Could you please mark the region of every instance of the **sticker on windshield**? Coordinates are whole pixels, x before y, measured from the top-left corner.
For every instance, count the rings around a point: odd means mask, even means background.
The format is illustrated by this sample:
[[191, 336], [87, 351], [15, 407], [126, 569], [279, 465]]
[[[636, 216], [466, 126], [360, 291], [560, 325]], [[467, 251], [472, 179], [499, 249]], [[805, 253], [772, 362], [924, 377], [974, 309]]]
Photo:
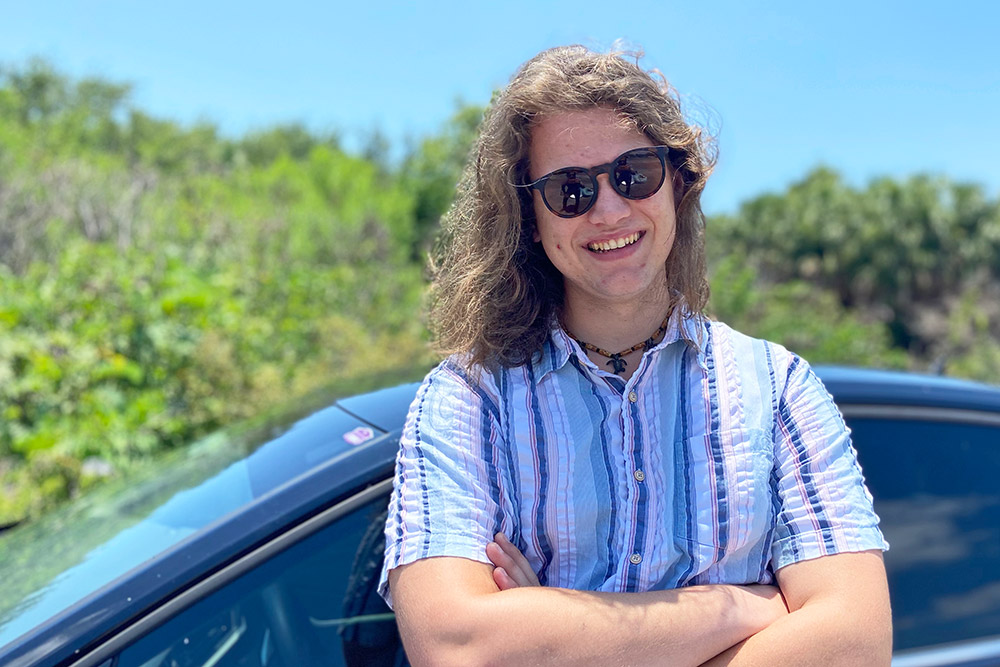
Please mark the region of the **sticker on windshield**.
[[375, 434], [371, 428], [365, 427], [358, 427], [342, 435], [343, 439], [351, 445], [360, 445], [373, 438]]

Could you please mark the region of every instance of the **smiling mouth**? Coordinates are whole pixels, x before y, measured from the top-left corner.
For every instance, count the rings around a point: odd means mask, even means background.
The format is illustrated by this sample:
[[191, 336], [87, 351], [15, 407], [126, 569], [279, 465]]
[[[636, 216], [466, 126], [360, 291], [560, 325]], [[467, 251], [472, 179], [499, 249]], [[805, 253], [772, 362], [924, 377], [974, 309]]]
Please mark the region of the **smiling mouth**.
[[603, 253], [608, 252], [622, 248], [632, 244], [639, 240], [643, 234], [642, 232], [636, 232], [616, 239], [612, 239], [596, 243], [591, 243], [586, 246], [591, 252]]

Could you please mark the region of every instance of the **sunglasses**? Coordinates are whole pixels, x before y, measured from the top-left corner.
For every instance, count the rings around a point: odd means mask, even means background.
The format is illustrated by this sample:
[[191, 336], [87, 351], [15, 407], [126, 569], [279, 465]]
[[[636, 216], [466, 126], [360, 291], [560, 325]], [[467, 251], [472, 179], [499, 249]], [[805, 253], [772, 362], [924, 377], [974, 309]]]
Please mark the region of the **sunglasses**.
[[654, 146], [629, 150], [608, 163], [589, 168], [577, 167], [565, 167], [545, 175], [533, 182], [520, 186], [540, 191], [545, 208], [561, 218], [571, 218], [585, 214], [592, 206], [598, 197], [598, 186], [597, 177], [601, 174], [607, 174], [612, 188], [623, 197], [634, 200], [647, 198], [658, 192], [666, 178], [666, 157], [669, 150], [668, 146]]

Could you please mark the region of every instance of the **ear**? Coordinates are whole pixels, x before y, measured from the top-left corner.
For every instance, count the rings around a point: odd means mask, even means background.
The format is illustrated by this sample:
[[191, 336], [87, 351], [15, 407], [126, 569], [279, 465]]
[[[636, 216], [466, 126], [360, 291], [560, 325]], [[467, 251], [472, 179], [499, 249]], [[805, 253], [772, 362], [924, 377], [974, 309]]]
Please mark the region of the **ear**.
[[535, 243], [541, 242], [541, 238], [537, 226], [533, 224], [532, 229], [532, 238]]

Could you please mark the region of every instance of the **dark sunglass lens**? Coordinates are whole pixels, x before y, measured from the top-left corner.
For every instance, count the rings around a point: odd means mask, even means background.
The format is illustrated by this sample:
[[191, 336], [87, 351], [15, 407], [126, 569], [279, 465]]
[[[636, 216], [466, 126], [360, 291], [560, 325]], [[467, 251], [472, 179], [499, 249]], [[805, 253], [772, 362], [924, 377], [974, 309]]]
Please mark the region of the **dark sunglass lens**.
[[543, 194], [546, 205], [556, 214], [563, 217], [571, 217], [582, 214], [589, 208], [595, 194], [592, 179], [588, 173], [578, 170], [566, 170], [556, 172], [550, 175], [545, 184]]
[[636, 199], [648, 197], [658, 191], [663, 182], [665, 174], [663, 165], [655, 150], [638, 150], [629, 152], [618, 159], [612, 169], [612, 181], [616, 190], [625, 197]]

